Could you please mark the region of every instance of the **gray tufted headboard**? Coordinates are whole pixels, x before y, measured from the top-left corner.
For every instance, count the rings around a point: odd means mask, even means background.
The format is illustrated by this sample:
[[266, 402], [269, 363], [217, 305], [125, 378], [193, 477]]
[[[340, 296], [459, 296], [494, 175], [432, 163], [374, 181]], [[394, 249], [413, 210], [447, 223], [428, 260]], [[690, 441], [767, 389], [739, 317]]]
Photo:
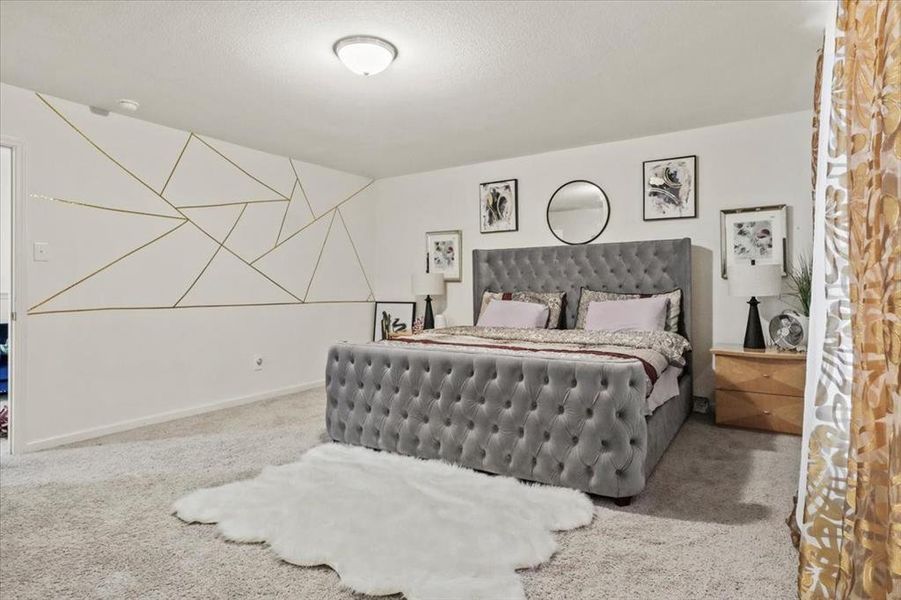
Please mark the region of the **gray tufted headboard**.
[[653, 293], [669, 291], [679, 287], [682, 291], [682, 304], [680, 333], [689, 339], [691, 328], [691, 238], [579, 245], [486, 250], [473, 250], [473, 297], [474, 323], [477, 319], [483, 292], [487, 290], [509, 292], [521, 290], [566, 292], [566, 323], [568, 328], [574, 327], [581, 288], [628, 293]]

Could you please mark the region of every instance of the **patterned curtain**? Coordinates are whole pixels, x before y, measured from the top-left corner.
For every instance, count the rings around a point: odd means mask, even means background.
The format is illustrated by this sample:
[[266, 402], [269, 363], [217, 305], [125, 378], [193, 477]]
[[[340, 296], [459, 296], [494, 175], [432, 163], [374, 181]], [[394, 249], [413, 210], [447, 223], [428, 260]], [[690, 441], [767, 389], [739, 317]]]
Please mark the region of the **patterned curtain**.
[[899, 213], [901, 166], [901, 3], [891, 0], [840, 0], [832, 42], [827, 38], [824, 66], [832, 72], [828, 92], [825, 88], [819, 149], [816, 201], [818, 220], [814, 239], [816, 295], [813, 304], [821, 323], [812, 340], [808, 368], [809, 386], [805, 419], [806, 471], [803, 475], [799, 591], [800, 598], [901, 598], [901, 396], [899, 392], [899, 358], [901, 354], [901, 239]]

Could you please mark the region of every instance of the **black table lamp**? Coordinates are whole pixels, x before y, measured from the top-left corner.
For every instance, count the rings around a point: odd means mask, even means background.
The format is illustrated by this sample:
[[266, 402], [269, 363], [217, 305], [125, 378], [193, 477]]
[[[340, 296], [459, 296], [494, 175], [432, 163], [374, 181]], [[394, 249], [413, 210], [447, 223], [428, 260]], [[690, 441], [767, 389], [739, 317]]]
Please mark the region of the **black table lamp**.
[[417, 296], [425, 296], [426, 305], [423, 325], [424, 329], [431, 329], [435, 327], [435, 319], [432, 306], [432, 296], [440, 296], [445, 294], [445, 281], [443, 273], [432, 273], [418, 272], [413, 275], [412, 281], [413, 293]]
[[744, 348], [762, 350], [767, 348], [759, 315], [757, 296], [778, 296], [781, 292], [782, 265], [763, 265], [757, 264], [753, 261], [733, 264], [727, 268], [730, 295], [734, 296], [749, 297], [749, 310], [744, 342]]

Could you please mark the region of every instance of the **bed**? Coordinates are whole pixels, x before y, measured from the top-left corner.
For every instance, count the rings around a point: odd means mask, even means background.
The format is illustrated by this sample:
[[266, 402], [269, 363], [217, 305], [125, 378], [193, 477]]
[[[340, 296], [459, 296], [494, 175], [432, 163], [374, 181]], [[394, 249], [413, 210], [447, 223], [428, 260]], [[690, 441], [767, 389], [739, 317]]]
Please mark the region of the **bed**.
[[[676, 381], [678, 394], [649, 412], [647, 403], [650, 381], [646, 362], [628, 357], [587, 357], [575, 353], [525, 350], [522, 341], [515, 342], [520, 351], [489, 351], [483, 347], [503, 344], [472, 342], [469, 348], [455, 337], [450, 343], [428, 343], [448, 334], [439, 331], [417, 339], [359, 344], [339, 343], [329, 349], [326, 370], [326, 429], [335, 441], [429, 459], [438, 459], [482, 471], [513, 476], [525, 480], [565, 486], [616, 499], [618, 504], [626, 504], [645, 487], [646, 481], [692, 409], [691, 351], [684, 353], [684, 364]], [[477, 320], [484, 290], [566, 291], [565, 327], [574, 328], [581, 288], [645, 294], [683, 290], [678, 332], [686, 339], [691, 328], [691, 241], [684, 239], [473, 251], [473, 311]], [[579, 333], [550, 334], [555, 343]], [[466, 329], [449, 332], [466, 337]]]

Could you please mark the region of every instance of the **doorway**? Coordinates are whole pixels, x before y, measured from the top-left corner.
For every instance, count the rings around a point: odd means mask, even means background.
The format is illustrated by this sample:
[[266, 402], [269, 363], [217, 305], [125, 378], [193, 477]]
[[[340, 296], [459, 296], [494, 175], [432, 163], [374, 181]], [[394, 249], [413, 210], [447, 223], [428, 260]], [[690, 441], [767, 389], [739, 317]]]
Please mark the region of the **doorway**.
[[9, 453], [9, 417], [10, 413], [9, 392], [9, 371], [11, 304], [12, 263], [11, 259], [13, 183], [13, 147], [0, 144], [0, 455]]
[[24, 145], [14, 138], [0, 135], [0, 455], [20, 452], [23, 439], [15, 433], [20, 427], [22, 393], [15, 376], [17, 372], [16, 355], [24, 355], [24, 344], [16, 341], [24, 338], [24, 328], [17, 326], [17, 303], [23, 289], [21, 279], [22, 272], [17, 263], [17, 255], [14, 251], [18, 240], [24, 238]]

